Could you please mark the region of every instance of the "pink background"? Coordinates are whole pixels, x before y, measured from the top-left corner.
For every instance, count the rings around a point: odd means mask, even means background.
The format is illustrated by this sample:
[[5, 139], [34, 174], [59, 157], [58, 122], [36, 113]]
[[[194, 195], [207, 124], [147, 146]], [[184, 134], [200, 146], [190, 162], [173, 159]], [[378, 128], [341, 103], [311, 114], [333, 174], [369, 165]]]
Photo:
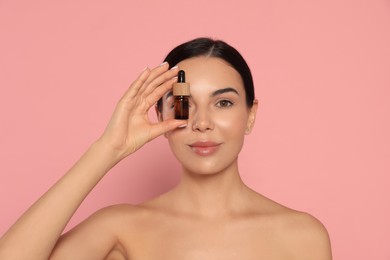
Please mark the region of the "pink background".
[[[22, 1], [0, 0], [0, 208], [0, 236], [15, 221], [20, 214], [58, 179], [102, 132], [118, 99], [134, 78], [144, 67], [158, 65], [170, 49], [182, 42], [200, 36], [210, 36], [223, 39], [237, 47], [246, 58], [253, 72], [260, 108], [255, 129], [248, 138], [240, 159], [242, 177], [251, 188], [289, 207], [310, 212], [325, 224], [331, 236], [334, 259], [390, 260], [390, 212], [390, 134], [390, 1], [373, 0], [289, 1], [285, 0], [221, 1], [199, 0], [190, 2], [173, 0], [159, 1]], [[99, 208], [116, 203], [138, 203], [165, 191], [177, 183], [179, 167], [170, 152], [165, 139], [161, 137], [113, 169], [85, 201], [70, 223], [71, 227]]]

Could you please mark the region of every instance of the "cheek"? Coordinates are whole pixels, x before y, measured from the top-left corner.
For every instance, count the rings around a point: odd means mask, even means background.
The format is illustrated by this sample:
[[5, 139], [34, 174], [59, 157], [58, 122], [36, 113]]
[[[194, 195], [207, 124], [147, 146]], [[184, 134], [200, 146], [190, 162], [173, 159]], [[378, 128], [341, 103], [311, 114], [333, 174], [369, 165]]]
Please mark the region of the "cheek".
[[184, 141], [185, 143], [186, 136], [188, 136], [188, 133], [184, 133], [186, 132], [186, 129], [184, 128], [178, 128], [176, 129], [175, 129], [166, 133], [165, 132], [165, 136], [168, 140], [169, 144], [173, 149], [175, 146], [179, 147]]
[[174, 111], [171, 107], [170, 105], [164, 105], [163, 108], [162, 117], [163, 115], [163, 120], [170, 119], [174, 118]]
[[174, 99], [171, 97], [168, 98], [164, 98], [162, 104], [162, 118], [163, 120], [170, 119], [174, 118], [174, 112], [173, 105]]
[[247, 124], [247, 117], [248, 117], [247, 113], [240, 112], [236, 111], [238, 112], [228, 112], [226, 113], [222, 116], [216, 117], [214, 120], [215, 126], [218, 126], [217, 127], [225, 132], [232, 134], [230, 135], [235, 135], [244, 134]]
[[180, 161], [182, 161], [183, 160], [182, 155], [186, 154], [185, 137], [187, 135], [182, 132], [178, 132], [176, 129], [165, 134], [165, 136], [167, 139], [171, 150], [175, 157]]

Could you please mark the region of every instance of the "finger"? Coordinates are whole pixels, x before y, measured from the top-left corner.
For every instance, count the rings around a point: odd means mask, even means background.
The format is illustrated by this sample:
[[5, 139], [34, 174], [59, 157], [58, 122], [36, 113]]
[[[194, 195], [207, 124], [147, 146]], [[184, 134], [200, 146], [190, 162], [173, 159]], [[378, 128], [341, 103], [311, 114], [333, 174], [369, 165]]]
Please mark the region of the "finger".
[[146, 96], [153, 92], [156, 88], [160, 88], [161, 85], [170, 80], [176, 77], [177, 79], [178, 70], [179, 70], [177, 66], [176, 66], [167, 71], [156, 78], [150, 83], [149, 83], [143, 91], [144, 95]]
[[178, 128], [185, 128], [187, 125], [187, 121], [185, 120], [178, 120], [172, 119], [168, 119], [152, 126], [150, 133], [151, 134], [151, 138], [153, 139], [161, 135]]
[[122, 100], [128, 100], [136, 96], [140, 89], [147, 79], [150, 73], [150, 70], [147, 66], [130, 86], [124, 94], [121, 99]]
[[177, 77], [174, 77], [167, 81], [166, 81], [158, 87], [153, 90], [147, 97], [146, 100], [149, 107], [153, 106], [159, 99], [163, 97], [165, 93], [166, 93], [172, 89], [174, 83], [177, 82]]
[[149, 73], [150, 75], [150, 70], [147, 66], [141, 73], [138, 77], [131, 85], [127, 90], [120, 100], [117, 104], [111, 119], [111, 124], [116, 124], [122, 122], [128, 118], [128, 115], [130, 110], [132, 106], [136, 105], [136, 102], [133, 102], [133, 98], [136, 96], [139, 91], [140, 87], [141, 87], [148, 77]]
[[163, 63], [156, 67], [151, 70], [149, 75], [145, 82], [143, 84], [140, 89], [140, 91], [142, 91], [154, 80], [162, 74], [169, 70], [169, 64], [166, 62]]

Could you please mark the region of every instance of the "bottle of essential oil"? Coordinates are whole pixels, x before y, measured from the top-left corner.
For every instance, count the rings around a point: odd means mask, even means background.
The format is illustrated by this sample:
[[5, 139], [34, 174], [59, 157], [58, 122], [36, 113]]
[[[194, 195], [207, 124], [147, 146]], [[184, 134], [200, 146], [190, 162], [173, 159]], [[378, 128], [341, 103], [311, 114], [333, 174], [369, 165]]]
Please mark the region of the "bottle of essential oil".
[[174, 107], [175, 119], [188, 119], [189, 117], [189, 105], [190, 87], [189, 83], [185, 83], [185, 73], [182, 69], [178, 73], [178, 78], [177, 83], [174, 83], [173, 88], [174, 103]]

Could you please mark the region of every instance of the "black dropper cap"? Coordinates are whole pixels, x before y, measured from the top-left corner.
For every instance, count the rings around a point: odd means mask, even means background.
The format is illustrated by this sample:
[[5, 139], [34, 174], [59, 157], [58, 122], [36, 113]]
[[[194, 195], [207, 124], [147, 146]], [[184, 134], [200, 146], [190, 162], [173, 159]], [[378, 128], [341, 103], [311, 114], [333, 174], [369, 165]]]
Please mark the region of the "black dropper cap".
[[176, 82], [181, 83], [185, 83], [185, 72], [183, 70], [179, 70], [178, 75], [178, 81]]

